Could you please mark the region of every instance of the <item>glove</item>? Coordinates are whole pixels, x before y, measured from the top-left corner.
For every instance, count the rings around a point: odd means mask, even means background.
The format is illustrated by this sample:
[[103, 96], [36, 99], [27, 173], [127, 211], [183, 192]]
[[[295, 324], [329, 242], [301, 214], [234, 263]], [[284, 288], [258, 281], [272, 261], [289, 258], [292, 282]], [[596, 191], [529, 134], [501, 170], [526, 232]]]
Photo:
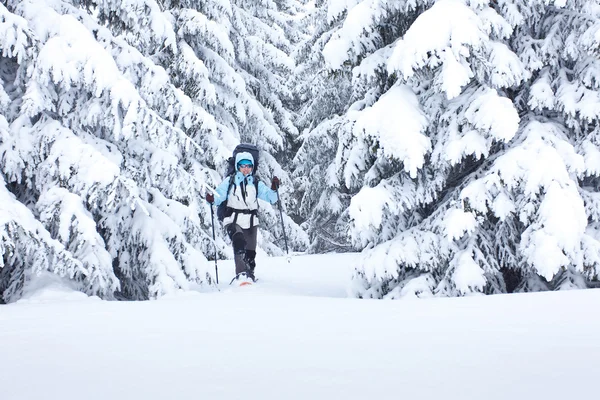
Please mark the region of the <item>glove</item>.
[[278, 177], [274, 176], [272, 179], [271, 189], [275, 191], [278, 190], [278, 189], [280, 185], [280, 181]]
[[206, 193], [206, 199], [210, 204], [214, 203], [214, 195], [211, 193]]

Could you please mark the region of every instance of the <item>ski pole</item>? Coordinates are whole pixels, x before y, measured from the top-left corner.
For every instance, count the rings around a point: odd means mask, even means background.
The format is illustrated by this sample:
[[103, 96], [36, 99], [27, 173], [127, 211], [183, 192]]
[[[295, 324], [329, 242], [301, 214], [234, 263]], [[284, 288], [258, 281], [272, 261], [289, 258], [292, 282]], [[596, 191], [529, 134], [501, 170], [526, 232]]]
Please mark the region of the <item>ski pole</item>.
[[214, 214], [213, 208], [213, 204], [211, 202], [210, 210], [211, 208], [211, 215], [212, 229], [213, 241], [215, 252], [215, 257], [214, 255], [215, 261], [215, 267], [216, 281], [217, 285], [219, 283], [218, 276], [217, 255], [216, 239], [215, 235]]
[[278, 188], [277, 187], [276, 191], [278, 199], [278, 204], [280, 213], [280, 217], [282, 226], [283, 233], [285, 246], [286, 248], [286, 253], [289, 257], [288, 245], [287, 242], [287, 238], [284, 224], [283, 217], [282, 209], [281, 204]]

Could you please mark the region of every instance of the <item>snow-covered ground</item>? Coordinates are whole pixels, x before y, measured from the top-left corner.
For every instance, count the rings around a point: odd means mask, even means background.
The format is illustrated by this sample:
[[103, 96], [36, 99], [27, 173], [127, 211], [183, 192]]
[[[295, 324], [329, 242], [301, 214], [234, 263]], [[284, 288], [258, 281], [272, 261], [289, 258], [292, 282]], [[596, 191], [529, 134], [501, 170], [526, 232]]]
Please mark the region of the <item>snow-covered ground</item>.
[[69, 291], [56, 283], [35, 289], [21, 302], [0, 307], [0, 400], [54, 399], [112, 399], [278, 399], [556, 399], [595, 398], [600, 392], [597, 382], [600, 375], [600, 320], [598, 316], [600, 290], [442, 299], [382, 301], [345, 298], [352, 254], [344, 255], [298, 256], [287, 263], [285, 258], [259, 259], [260, 284], [244, 288], [227, 287], [233, 268], [230, 262], [219, 263], [222, 291], [183, 293], [156, 301], [140, 302], [106, 302]]

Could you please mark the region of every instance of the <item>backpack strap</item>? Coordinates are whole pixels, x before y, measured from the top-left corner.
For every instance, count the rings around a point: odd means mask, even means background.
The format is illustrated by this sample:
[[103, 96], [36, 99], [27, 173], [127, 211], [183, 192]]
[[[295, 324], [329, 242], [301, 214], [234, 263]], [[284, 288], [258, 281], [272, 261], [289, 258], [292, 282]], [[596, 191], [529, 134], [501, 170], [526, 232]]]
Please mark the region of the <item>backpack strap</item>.
[[222, 217], [220, 217], [220, 220], [222, 220], [226, 217], [230, 215], [231, 215], [230, 210], [233, 210], [227, 205], [228, 201], [229, 193], [234, 183], [234, 176], [236, 175], [231, 175], [226, 193], [226, 197], [224, 201], [219, 205], [219, 207], [223, 207]]
[[232, 174], [231, 173], [228, 188], [226, 194], [227, 192], [227, 196], [229, 196], [229, 192], [234, 184], [235, 178], [235, 174], [236, 173]]
[[253, 181], [255, 186], [256, 192], [256, 206], [257, 204], [256, 212], [251, 215], [250, 226], [251, 229], [254, 225], [254, 216], [258, 214], [259, 204], [258, 200], [259, 180], [258, 176], [254, 175], [253, 176]]
[[234, 216], [234, 220], [233, 218], [232, 224], [236, 224], [237, 223], [237, 219], [239, 214], [250, 214], [251, 216], [250, 223], [250, 227], [251, 229], [254, 225], [254, 219], [255, 215], [257, 215], [258, 210], [246, 210], [232, 209]]

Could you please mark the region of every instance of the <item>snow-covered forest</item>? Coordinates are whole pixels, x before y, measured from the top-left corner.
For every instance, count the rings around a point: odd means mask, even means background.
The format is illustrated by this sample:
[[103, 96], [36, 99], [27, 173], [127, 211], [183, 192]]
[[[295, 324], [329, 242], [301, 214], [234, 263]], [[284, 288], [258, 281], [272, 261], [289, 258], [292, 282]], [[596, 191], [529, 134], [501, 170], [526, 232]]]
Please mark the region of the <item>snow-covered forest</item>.
[[148, 299], [215, 282], [214, 258], [232, 258], [231, 244], [216, 219], [216, 242], [212, 237], [212, 213], [204, 194], [222, 181], [228, 157], [239, 142], [254, 143], [261, 149], [259, 176], [267, 183], [273, 175], [281, 178], [281, 208], [261, 202], [260, 253], [272, 256], [285, 255], [284, 232], [290, 252], [355, 252], [352, 295], [363, 298], [400, 298], [404, 296], [455, 296], [580, 288], [598, 285], [600, 270], [600, 3], [594, 0], [7, 0], [0, 4], [0, 302], [18, 301], [25, 287], [46, 271], [68, 279], [82, 292], [106, 299]]

